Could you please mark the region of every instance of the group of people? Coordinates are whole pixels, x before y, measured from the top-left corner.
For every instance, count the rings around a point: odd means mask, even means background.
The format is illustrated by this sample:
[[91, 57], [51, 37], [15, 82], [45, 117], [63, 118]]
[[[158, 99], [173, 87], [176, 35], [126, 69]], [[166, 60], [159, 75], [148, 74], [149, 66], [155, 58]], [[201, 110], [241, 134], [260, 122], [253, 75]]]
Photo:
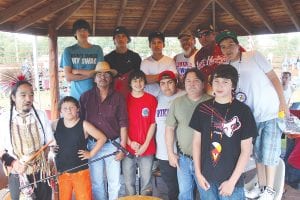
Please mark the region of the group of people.
[[[113, 200], [118, 198], [120, 187], [120, 174], [124, 175], [125, 189], [126, 195], [136, 195], [136, 173], [140, 179], [140, 195], [152, 195], [152, 167], [154, 159], [158, 160], [161, 175], [168, 188], [168, 196], [170, 200], [194, 200], [194, 189], [196, 185], [201, 199], [244, 199], [245, 195], [249, 197], [269, 200], [275, 197], [274, 185], [275, 169], [279, 161], [281, 131], [278, 125], [278, 111], [288, 112], [281, 84], [271, 66], [263, 56], [257, 51], [246, 52], [239, 44], [236, 33], [231, 31], [216, 33], [212, 26], [198, 28], [195, 34], [191, 32], [183, 32], [178, 36], [183, 52], [171, 58], [163, 54], [165, 35], [158, 31], [149, 34], [148, 39], [152, 55], [142, 61], [139, 54], [130, 50], [127, 46], [131, 39], [126, 27], [117, 27], [113, 32], [113, 39], [116, 49], [104, 56], [100, 46], [90, 44], [88, 40], [91, 29], [87, 21], [80, 19], [73, 24], [73, 33], [78, 43], [65, 49], [61, 61], [61, 66], [64, 70], [66, 79], [71, 82], [71, 96], [64, 97], [59, 104], [61, 118], [53, 122], [51, 127], [43, 113], [34, 109], [33, 102], [33, 91], [30, 82], [22, 80], [12, 85], [11, 97], [11, 107], [8, 113], [1, 116], [0, 123], [2, 128], [0, 146], [0, 156], [9, 173], [9, 188], [13, 199], [19, 199], [20, 192], [19, 186], [26, 177], [30, 183], [41, 179], [47, 170], [44, 151], [29, 161], [24, 160], [46, 145], [59, 147], [55, 149], [57, 170], [62, 174], [58, 177], [59, 195], [62, 200], [71, 200], [73, 191], [77, 199]], [[257, 164], [258, 182], [251, 191], [244, 191], [244, 181], [243, 172], [252, 152]], [[35, 195], [37, 199], [51, 199], [51, 190], [46, 182], [40, 182], [33, 187], [29, 196]], [[195, 49], [196, 36], [203, 47], [199, 50]]]

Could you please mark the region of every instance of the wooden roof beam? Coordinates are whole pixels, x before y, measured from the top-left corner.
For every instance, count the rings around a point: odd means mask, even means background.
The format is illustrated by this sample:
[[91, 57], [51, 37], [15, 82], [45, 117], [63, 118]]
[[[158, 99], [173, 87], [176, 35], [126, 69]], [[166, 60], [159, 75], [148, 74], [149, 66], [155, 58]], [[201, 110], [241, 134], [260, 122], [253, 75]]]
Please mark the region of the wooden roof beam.
[[258, 15], [262, 20], [271, 33], [275, 33], [275, 28], [273, 24], [269, 18], [265, 13], [261, 7], [256, 0], [247, 0], [248, 2], [254, 9]]
[[140, 22], [139, 28], [137, 32], [137, 36], [139, 36], [143, 29], [153, 9], [157, 1], [158, 0], [150, 0], [147, 6], [147, 8], [143, 15], [141, 23]]
[[127, 0], [122, 0], [122, 4], [120, 10], [118, 14], [117, 22], [117, 26], [120, 26], [121, 25], [124, 14], [125, 9], [127, 5], [128, 0], [127, 2]]
[[16, 23], [16, 24], [13, 31], [18, 32], [33, 24], [37, 21], [41, 19], [50, 14], [56, 13], [65, 8], [81, 0], [63, 0], [65, 1], [59, 0], [55, 0], [49, 5], [44, 7], [36, 12], [33, 13], [23, 18], [23, 19]]
[[50, 23], [55, 25], [53, 25], [57, 31], [73, 14], [74, 13], [78, 11], [88, 0], [84, 0], [79, 2], [78, 2], [72, 5], [65, 9], [63, 13], [60, 15], [59, 16], [59, 17], [52, 21], [54, 22]]
[[288, 1], [290, 0], [281, 0], [282, 3], [285, 9], [287, 14], [288, 14], [291, 19], [297, 30], [298, 31], [300, 31], [300, 22], [298, 17], [297, 16], [297, 15], [294, 10], [290, 2]]
[[97, 6], [97, 0], [94, 0], [93, 7], [93, 12], [92, 27], [92, 35], [95, 36], [96, 21]]
[[172, 7], [170, 12], [168, 12], [168, 14], [164, 21], [161, 24], [159, 30], [162, 32], [164, 32], [166, 28], [176, 14], [181, 7], [185, 1], [186, 0], [177, 0], [174, 5], [173, 3], [171, 6]]
[[47, 0], [20, 0], [22, 1], [18, 1], [8, 8], [1, 10], [0, 17], [0, 24], [2, 24], [9, 20], [15, 16], [21, 14], [21, 13], [26, 11], [36, 6], [37, 6], [46, 1]]
[[251, 33], [250, 25], [242, 18], [242, 16], [235, 11], [237, 9], [235, 9], [225, 0], [216, 0], [217, 3], [228, 13], [232, 16], [245, 31], [250, 35]]
[[195, 9], [193, 9], [192, 13], [188, 15], [188, 16], [184, 21], [184, 22], [181, 26], [176, 29], [180, 31], [178, 32], [183, 32], [187, 29], [188, 29], [191, 24], [192, 24], [193, 20], [199, 16], [209, 5], [213, 0], [202, 0]]

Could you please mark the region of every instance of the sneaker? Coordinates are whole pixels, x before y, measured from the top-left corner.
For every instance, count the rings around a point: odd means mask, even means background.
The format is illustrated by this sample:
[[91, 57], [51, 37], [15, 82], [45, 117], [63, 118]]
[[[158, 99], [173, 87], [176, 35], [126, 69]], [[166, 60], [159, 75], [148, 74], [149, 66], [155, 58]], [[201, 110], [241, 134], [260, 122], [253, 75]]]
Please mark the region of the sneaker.
[[255, 183], [254, 187], [250, 190], [245, 190], [245, 197], [249, 199], [253, 199], [258, 198], [263, 191], [262, 188], [260, 188], [258, 183]]
[[275, 196], [276, 192], [271, 188], [270, 187], [266, 187], [265, 189], [258, 199], [259, 200], [273, 200]]

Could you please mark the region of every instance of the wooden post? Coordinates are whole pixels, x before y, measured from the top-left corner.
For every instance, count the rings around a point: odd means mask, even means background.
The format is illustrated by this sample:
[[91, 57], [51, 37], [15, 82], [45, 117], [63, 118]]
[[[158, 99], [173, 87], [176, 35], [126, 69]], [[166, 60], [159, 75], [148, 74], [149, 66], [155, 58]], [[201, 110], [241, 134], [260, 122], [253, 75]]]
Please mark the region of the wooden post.
[[49, 46], [49, 65], [50, 83], [50, 87], [51, 107], [51, 120], [57, 119], [59, 116], [58, 108], [59, 94], [59, 89], [58, 70], [58, 57], [57, 38], [57, 32], [55, 28], [51, 25], [50, 24], [48, 28]]

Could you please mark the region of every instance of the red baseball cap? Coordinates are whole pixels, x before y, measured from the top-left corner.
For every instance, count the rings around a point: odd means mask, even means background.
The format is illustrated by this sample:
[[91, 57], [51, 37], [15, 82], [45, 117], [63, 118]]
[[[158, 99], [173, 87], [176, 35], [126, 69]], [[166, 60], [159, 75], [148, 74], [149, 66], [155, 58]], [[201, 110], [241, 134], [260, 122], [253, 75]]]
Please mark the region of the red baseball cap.
[[166, 70], [162, 72], [159, 74], [158, 80], [159, 82], [163, 79], [171, 79], [176, 80], [176, 75], [174, 74], [175, 73], [169, 70]]

